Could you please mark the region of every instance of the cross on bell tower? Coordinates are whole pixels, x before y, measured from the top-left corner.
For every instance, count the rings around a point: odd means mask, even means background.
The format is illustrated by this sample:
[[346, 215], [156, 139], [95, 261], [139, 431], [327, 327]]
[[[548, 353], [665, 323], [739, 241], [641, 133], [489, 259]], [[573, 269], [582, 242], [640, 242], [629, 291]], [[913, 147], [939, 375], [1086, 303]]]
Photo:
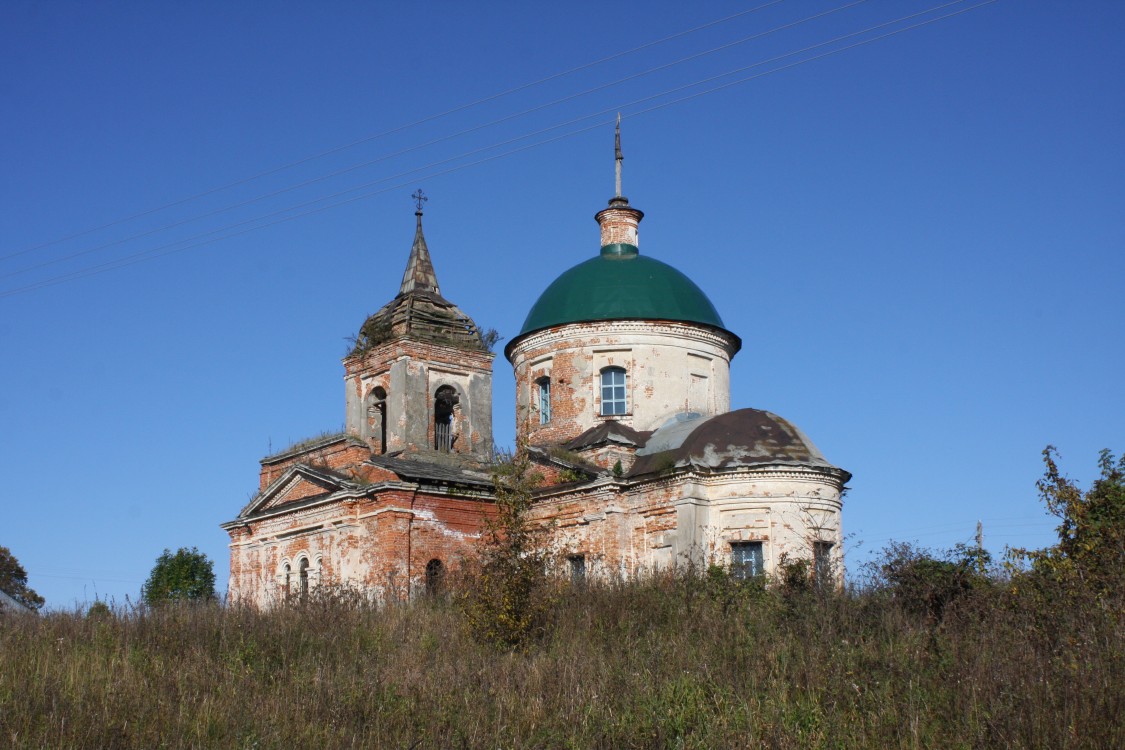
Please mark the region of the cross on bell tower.
[[414, 199], [416, 207], [416, 214], [421, 216], [424, 202], [428, 201], [428, 197], [423, 192], [420, 187], [410, 196]]

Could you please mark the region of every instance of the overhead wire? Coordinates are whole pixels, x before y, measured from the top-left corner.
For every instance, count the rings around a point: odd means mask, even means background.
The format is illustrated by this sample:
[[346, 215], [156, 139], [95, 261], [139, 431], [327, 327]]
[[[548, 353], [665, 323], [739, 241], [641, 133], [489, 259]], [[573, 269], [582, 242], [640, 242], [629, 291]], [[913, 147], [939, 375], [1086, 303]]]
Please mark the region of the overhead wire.
[[[223, 207], [122, 238], [53, 258], [36, 264], [0, 274], [0, 279], [10, 278], [140, 239], [237, 209], [346, 174], [510, 121], [658, 72], [677, 66], [738, 45], [747, 43], [862, 4], [868, 0], [852, 0], [852, 2], [785, 24], [667, 63], [496, 119], [387, 154]], [[563, 127], [574, 122], [573, 120], [553, 127]], [[545, 131], [539, 131], [523, 137], [531, 137]], [[967, 0], [954, 0], [961, 3]]]
[[[438, 164], [462, 159], [464, 154], [449, 159], [314, 200], [178, 241], [24, 286], [0, 291], [0, 298], [6, 297], [101, 273], [159, 257], [223, 240], [404, 187], [414, 183], [408, 182], [355, 196], [331, 204], [273, 220], [218, 237], [214, 237], [181, 247], [177, 245], [247, 224], [278, 216], [311, 204], [341, 196], [399, 176], [424, 170]], [[984, 0], [976, 4], [807, 58], [630, 113], [629, 117], [635, 117], [836, 54], [990, 5], [998, 0]], [[689, 88], [820, 47], [959, 4], [966, 0], [954, 0], [934, 7], [769, 59], [628, 103], [623, 108]], [[430, 179], [518, 153], [580, 134], [607, 124], [598, 122], [591, 125], [482, 159], [459, 165], [428, 175], [424, 179]], [[616, 107], [541, 130], [538, 134], [610, 112]], [[495, 144], [468, 153], [477, 153], [501, 146]], [[525, 139], [533, 134], [511, 139], [504, 144]]]
[[197, 200], [204, 197], [252, 182], [355, 147], [391, 135], [456, 114], [499, 99], [621, 58], [652, 47], [716, 26], [779, 4], [787, 0], [771, 0], [762, 4], [650, 42], [523, 84], [505, 90], [387, 130], [367, 136], [340, 146], [334, 147], [232, 182], [217, 186], [175, 201], [30, 247], [0, 257], [2, 261], [122, 224]]

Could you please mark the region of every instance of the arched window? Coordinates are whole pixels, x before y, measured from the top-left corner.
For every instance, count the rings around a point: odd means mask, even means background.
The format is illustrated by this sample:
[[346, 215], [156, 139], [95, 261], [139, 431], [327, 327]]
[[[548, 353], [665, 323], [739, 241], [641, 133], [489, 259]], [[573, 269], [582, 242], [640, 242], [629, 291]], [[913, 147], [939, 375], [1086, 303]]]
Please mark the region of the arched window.
[[454, 409], [458, 402], [458, 397], [454, 388], [447, 385], [439, 387], [435, 394], [434, 411], [434, 447], [441, 452], [451, 452], [454, 444], [453, 425], [453, 417]]
[[626, 390], [626, 371], [619, 367], [607, 367], [601, 370], [601, 416], [623, 415], [627, 413]]
[[291, 567], [288, 562], [283, 565], [283, 589], [284, 595], [287, 599], [291, 591]]
[[387, 452], [387, 392], [382, 386], [376, 386], [368, 396], [368, 416], [370, 428], [369, 437], [375, 438], [378, 442], [378, 452], [382, 454]]
[[302, 558], [298, 564], [299, 578], [299, 585], [300, 595], [303, 597], [307, 596], [309, 589], [309, 560], [306, 558]]
[[431, 559], [427, 564], [425, 570], [425, 590], [427, 594], [431, 596], [439, 594], [441, 592], [444, 573], [444, 565], [439, 559]]
[[549, 377], [542, 377], [536, 380], [538, 390], [539, 418], [540, 424], [546, 424], [550, 422], [551, 418], [551, 398], [550, 381]]

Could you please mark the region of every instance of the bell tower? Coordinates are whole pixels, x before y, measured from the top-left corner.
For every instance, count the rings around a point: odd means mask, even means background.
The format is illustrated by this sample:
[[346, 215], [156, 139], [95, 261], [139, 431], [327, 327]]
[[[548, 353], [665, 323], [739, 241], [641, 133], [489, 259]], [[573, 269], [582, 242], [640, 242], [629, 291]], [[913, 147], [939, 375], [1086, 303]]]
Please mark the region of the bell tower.
[[344, 358], [346, 393], [346, 431], [364, 440], [376, 454], [410, 453], [433, 460], [455, 459], [489, 460], [492, 448], [492, 351], [473, 320], [442, 296], [423, 232], [422, 205], [426, 198], [419, 189], [414, 195], [416, 203], [416, 232], [398, 294], [362, 324], [351, 352]]

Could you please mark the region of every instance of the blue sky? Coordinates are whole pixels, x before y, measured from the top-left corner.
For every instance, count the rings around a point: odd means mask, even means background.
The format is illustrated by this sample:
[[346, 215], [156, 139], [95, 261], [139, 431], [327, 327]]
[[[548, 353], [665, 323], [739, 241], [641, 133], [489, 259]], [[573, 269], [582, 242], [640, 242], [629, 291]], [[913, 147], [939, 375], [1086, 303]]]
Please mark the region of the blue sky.
[[[904, 28], [976, 5], [917, 1], [709, 3], [47, 3], [10, 0], [0, 7], [0, 465], [0, 544], [12, 548], [51, 607], [136, 594], [161, 549], [196, 545], [214, 559], [222, 588], [227, 576], [226, 536], [220, 529], [255, 491], [260, 456], [343, 422], [342, 358], [346, 337], [396, 292], [413, 234], [413, 189], [427, 192], [426, 233], [443, 291], [482, 325], [512, 337], [540, 291], [562, 271], [597, 252], [596, 213], [613, 193], [612, 119], [623, 112], [625, 194], [645, 213], [640, 250], [680, 268], [705, 290], [744, 345], [732, 368], [732, 405], [768, 409], [798, 424], [833, 462], [855, 473], [843, 515], [853, 567], [891, 538], [942, 547], [969, 540], [983, 519], [987, 547], [1048, 545], [1054, 525], [1035, 497], [1043, 446], [1057, 444], [1069, 475], [1088, 484], [1100, 449], [1124, 450], [1125, 232], [1125, 4], [996, 1], [916, 28]], [[512, 370], [500, 354], [494, 376], [496, 441], [510, 445], [514, 431]]]

